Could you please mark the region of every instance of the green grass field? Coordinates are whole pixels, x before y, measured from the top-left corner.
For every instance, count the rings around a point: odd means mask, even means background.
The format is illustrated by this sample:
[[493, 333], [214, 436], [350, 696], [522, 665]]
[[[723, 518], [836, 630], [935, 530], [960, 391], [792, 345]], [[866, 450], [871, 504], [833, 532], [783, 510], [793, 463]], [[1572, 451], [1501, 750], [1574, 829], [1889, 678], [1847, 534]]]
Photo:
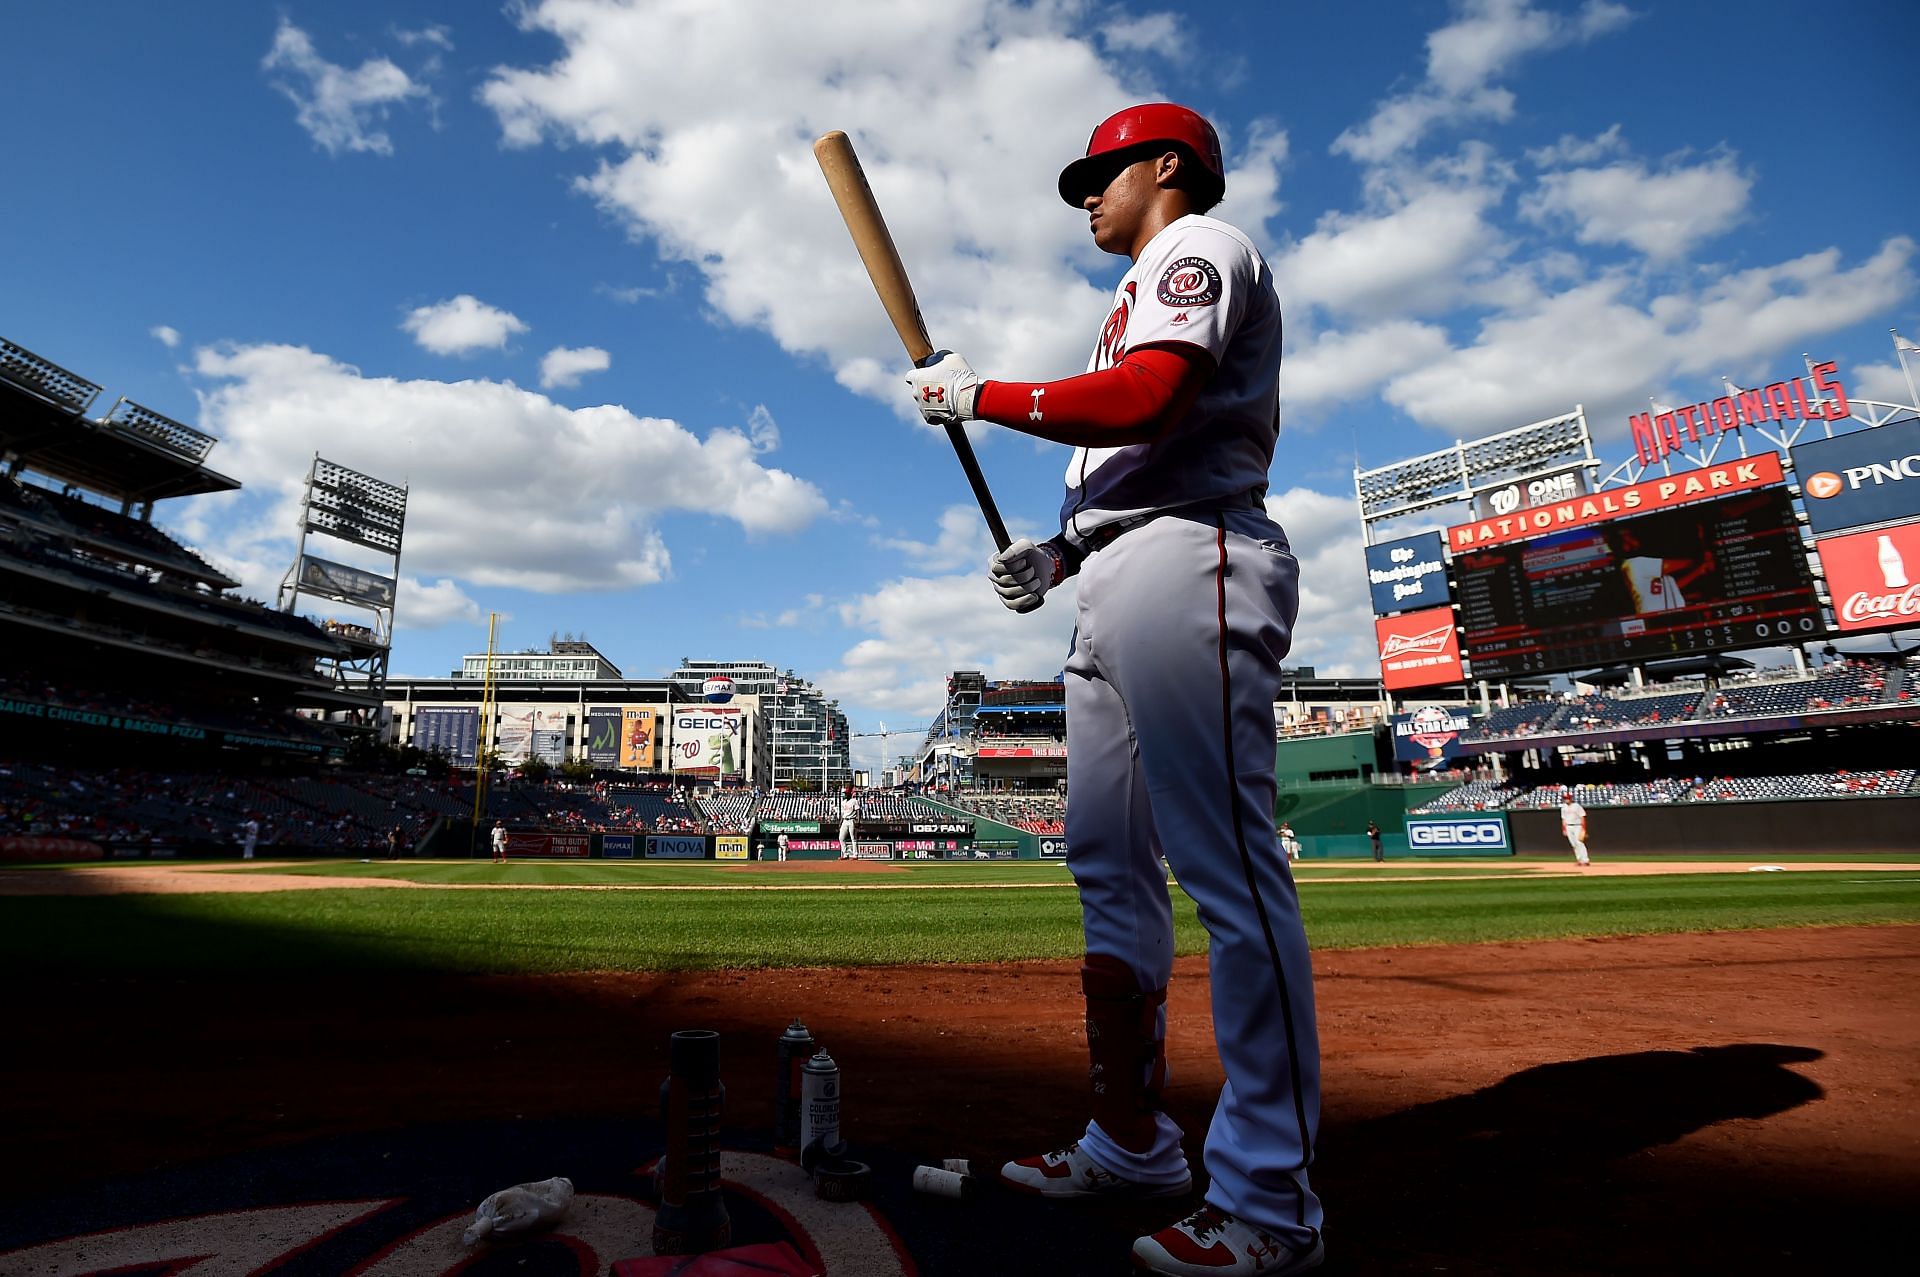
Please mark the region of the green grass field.
[[[314, 871], [382, 874], [438, 884], [519, 882], [772, 886], [750, 891], [315, 890], [279, 893], [0, 897], [0, 958], [9, 969], [77, 974], [243, 972], [258, 975], [393, 971], [497, 974], [1000, 961], [1073, 957], [1082, 950], [1077, 898], [1060, 864], [912, 865], [899, 874], [859, 876], [857, 884], [891, 890], [785, 890], [849, 881], [830, 865], [768, 873], [721, 865], [333, 864]], [[1309, 935], [1318, 949], [1826, 925], [1920, 923], [1920, 873], [1835, 870], [1605, 878], [1564, 875], [1487, 879], [1486, 870], [1525, 868], [1529, 862], [1502, 861], [1496, 866], [1439, 866], [1415, 882], [1331, 882], [1303, 872], [1301, 894]], [[1201, 952], [1205, 939], [1190, 903], [1176, 894], [1180, 952]], [[1009, 890], [987, 884], [1032, 883], [1034, 890]]]

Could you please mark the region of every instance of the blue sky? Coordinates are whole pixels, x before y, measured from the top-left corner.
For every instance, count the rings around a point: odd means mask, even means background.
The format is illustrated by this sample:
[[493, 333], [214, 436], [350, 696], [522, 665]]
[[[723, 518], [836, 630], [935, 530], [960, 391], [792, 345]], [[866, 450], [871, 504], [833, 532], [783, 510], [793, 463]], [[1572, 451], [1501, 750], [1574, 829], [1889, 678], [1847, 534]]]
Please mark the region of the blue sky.
[[[413, 488], [394, 670], [441, 675], [484, 642], [486, 612], [501, 611], [507, 647], [582, 631], [632, 676], [660, 675], [685, 656], [762, 658], [820, 680], [865, 731], [923, 723], [954, 666], [1030, 678], [1058, 670], [1072, 622], [1067, 597], [1024, 619], [999, 609], [981, 571], [989, 548], [945, 439], [910, 419], [898, 390], [902, 357], [813, 166], [807, 143], [831, 127], [854, 135], [936, 337], [990, 376], [1037, 378], [1078, 372], [1122, 263], [1098, 254], [1052, 184], [1098, 119], [1131, 101], [1172, 97], [1211, 115], [1229, 151], [1228, 217], [1251, 232], [1274, 264], [1289, 325], [1273, 502], [1304, 562], [1297, 660], [1342, 673], [1375, 669], [1350, 472], [1585, 404], [1606, 459], [1623, 457], [1627, 411], [1799, 372], [1801, 351], [1836, 360], [1856, 396], [1904, 399], [1886, 329], [1920, 333], [1914, 238], [1920, 234], [1911, 5], [1853, 0], [1829, 4], [1272, 2], [1193, 5], [776, 3], [106, 3], [18, 7], [0, 56], [10, 155], [0, 195], [0, 334], [222, 440], [209, 464], [246, 482], [245, 493], [161, 508], [160, 519], [267, 598], [294, 553], [293, 503], [312, 452]], [[1015, 531], [1051, 533], [1066, 450], [988, 431], [976, 447]]]

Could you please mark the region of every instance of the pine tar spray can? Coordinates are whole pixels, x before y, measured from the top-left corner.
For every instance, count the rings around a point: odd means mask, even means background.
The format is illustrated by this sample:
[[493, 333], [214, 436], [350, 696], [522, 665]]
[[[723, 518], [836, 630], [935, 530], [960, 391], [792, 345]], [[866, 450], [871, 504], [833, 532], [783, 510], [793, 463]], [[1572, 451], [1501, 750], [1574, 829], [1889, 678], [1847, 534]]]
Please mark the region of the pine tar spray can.
[[774, 1142], [776, 1151], [791, 1154], [800, 1148], [800, 1137], [803, 1067], [818, 1048], [815, 1040], [797, 1016], [778, 1039]]
[[810, 1173], [824, 1162], [840, 1156], [845, 1151], [840, 1134], [841, 1099], [840, 1070], [826, 1050], [820, 1050], [806, 1061], [802, 1069], [802, 1093], [800, 1135], [800, 1156], [802, 1168]]

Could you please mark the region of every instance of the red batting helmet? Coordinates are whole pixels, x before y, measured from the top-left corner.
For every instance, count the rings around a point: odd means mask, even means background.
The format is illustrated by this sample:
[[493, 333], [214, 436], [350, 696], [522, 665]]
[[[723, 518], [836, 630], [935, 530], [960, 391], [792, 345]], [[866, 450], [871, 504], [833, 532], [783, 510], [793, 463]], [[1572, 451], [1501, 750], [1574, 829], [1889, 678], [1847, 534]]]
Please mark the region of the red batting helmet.
[[1207, 174], [1211, 198], [1217, 200], [1224, 190], [1225, 178], [1221, 146], [1216, 131], [1205, 118], [1185, 107], [1170, 103], [1152, 103], [1132, 106], [1106, 119], [1092, 132], [1085, 156], [1068, 165], [1059, 176], [1059, 195], [1071, 206], [1079, 208], [1087, 195], [1103, 190], [1112, 179], [1122, 159], [1134, 163], [1144, 156], [1132, 153], [1149, 145], [1174, 144], [1190, 154]]

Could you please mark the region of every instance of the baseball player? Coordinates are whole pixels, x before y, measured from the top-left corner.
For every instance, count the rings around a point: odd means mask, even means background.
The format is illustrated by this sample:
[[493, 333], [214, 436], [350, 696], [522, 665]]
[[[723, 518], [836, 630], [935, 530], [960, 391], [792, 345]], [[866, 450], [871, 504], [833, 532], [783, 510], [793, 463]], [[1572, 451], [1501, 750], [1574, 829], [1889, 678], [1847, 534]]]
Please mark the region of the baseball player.
[[858, 803], [853, 787], [847, 787], [840, 808], [840, 822], [838, 834], [841, 849], [839, 859], [857, 859], [857, 848], [855, 838], [855, 821], [858, 811]]
[[492, 856], [494, 863], [507, 863], [507, 832], [502, 821], [497, 820], [491, 834]]
[[241, 826], [243, 853], [243, 859], [250, 860], [255, 858], [260, 829], [258, 822], [250, 812], [248, 818]]
[[1584, 868], [1590, 864], [1586, 840], [1586, 811], [1569, 790], [1563, 799], [1560, 809], [1563, 832], [1574, 852], [1578, 865]]
[[1135, 1267], [1159, 1274], [1293, 1274], [1322, 1263], [1321, 1207], [1307, 1180], [1319, 1110], [1319, 1054], [1308, 949], [1289, 868], [1275, 840], [1272, 711], [1297, 609], [1297, 561], [1263, 505], [1278, 430], [1282, 319], [1270, 270], [1246, 234], [1206, 215], [1225, 191], [1218, 136], [1203, 117], [1173, 104], [1144, 104], [1109, 117], [1058, 179], [1061, 197], [1087, 214], [1096, 246], [1129, 259], [1084, 375], [1047, 383], [987, 381], [951, 352], [908, 376], [915, 406], [936, 425], [982, 419], [1072, 447], [1059, 533], [1041, 545], [1022, 538], [990, 560], [990, 578], [1006, 606], [1021, 614], [1040, 607], [1049, 589], [1077, 572], [1076, 631], [1067, 664], [1068, 858], [1082, 901], [1092, 1119], [1077, 1142], [1003, 1167], [1008, 1185], [1051, 1198], [1180, 1196], [1192, 1185], [1178, 1127], [1162, 1110], [1166, 989], [1174, 955], [1168, 865], [1208, 926], [1216, 1042], [1226, 1079], [1206, 1142], [1207, 1202], [1193, 1215], [1134, 1243]]
[[783, 863], [787, 861], [789, 848], [789, 834], [782, 832], [777, 837], [777, 856], [778, 862]]

